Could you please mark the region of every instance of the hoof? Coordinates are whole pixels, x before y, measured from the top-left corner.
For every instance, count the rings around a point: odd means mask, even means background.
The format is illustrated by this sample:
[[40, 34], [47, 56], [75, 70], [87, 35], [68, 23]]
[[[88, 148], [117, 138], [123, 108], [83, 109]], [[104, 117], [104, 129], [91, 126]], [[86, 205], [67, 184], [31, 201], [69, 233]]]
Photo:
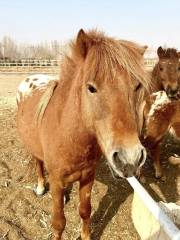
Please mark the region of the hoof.
[[166, 176], [164, 175], [162, 176], [161, 177], [161, 181], [165, 182], [166, 180]]
[[81, 239], [84, 240], [91, 240], [90, 235], [89, 235], [82, 233], [81, 234]]
[[39, 196], [43, 196], [44, 195], [46, 191], [45, 187], [43, 187], [37, 186], [36, 190], [35, 191], [36, 195]]
[[62, 240], [62, 238], [54, 236], [53, 240]]
[[156, 179], [161, 179], [162, 175], [158, 173], [155, 174]]
[[146, 183], [146, 179], [145, 176], [141, 176], [140, 175], [139, 180], [142, 184], [145, 184]]
[[53, 240], [63, 240], [61, 236], [58, 232], [59, 231], [55, 232], [57, 231], [54, 231], [53, 237], [54, 235]]
[[155, 173], [155, 177], [158, 179], [161, 179], [162, 175], [162, 172], [161, 171], [157, 171], [156, 169]]
[[84, 238], [81, 234], [81, 239], [84, 240], [91, 240], [91, 238], [89, 236], [85, 237]]
[[161, 173], [156, 173], [155, 176], [156, 178], [164, 182], [166, 181], [166, 176]]
[[53, 240], [62, 240], [62, 238], [55, 236], [54, 236]]

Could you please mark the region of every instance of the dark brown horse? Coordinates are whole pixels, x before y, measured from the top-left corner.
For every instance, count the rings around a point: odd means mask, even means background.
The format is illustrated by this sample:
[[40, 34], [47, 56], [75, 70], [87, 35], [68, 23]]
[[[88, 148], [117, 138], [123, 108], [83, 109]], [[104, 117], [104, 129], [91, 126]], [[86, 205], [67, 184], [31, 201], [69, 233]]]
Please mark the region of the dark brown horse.
[[145, 91], [149, 88], [149, 79], [143, 65], [143, 56], [145, 48], [131, 42], [125, 41], [120, 41], [107, 37], [102, 33], [95, 31], [85, 32], [80, 30], [76, 40], [70, 46], [71, 56], [65, 56], [61, 66], [61, 76], [59, 81], [41, 81], [37, 84], [38, 78], [25, 79], [24, 84], [29, 83], [24, 88], [21, 84], [19, 91], [26, 89], [26, 93], [19, 92], [18, 111], [18, 128], [21, 136], [26, 146], [37, 161], [38, 185], [38, 192], [43, 194], [44, 186], [43, 163], [49, 173], [49, 180], [53, 203], [53, 210], [52, 223], [54, 230], [54, 239], [59, 240], [65, 227], [66, 222], [64, 214], [64, 191], [67, 186], [75, 181], [79, 181], [80, 185], [79, 193], [80, 195], [80, 201], [79, 212], [83, 222], [81, 237], [84, 240], [90, 239], [90, 222], [91, 206], [90, 202], [91, 196], [91, 191], [95, 174], [96, 164], [99, 158], [102, 153], [106, 156], [109, 166], [115, 178], [124, 177], [128, 177], [134, 175], [144, 163], [146, 158], [146, 152], [139, 139], [139, 132], [142, 126], [143, 100]]
[[[180, 120], [178, 120], [179, 115], [178, 111], [180, 110], [179, 105], [179, 101], [172, 102], [179, 97], [179, 85], [180, 75], [179, 54], [176, 49], [170, 48], [164, 49], [160, 46], [157, 51], [159, 59], [152, 72], [152, 92], [157, 93], [158, 100], [154, 99], [156, 94], [151, 96], [147, 98], [145, 110], [146, 125], [146, 129], [145, 144], [149, 149], [151, 153], [153, 159], [155, 171], [155, 176], [158, 178], [162, 177], [162, 170], [160, 162], [160, 144], [166, 132], [171, 128], [176, 136], [180, 138]], [[164, 90], [165, 92], [156, 92], [161, 90]], [[160, 95], [158, 98], [158, 93]]]

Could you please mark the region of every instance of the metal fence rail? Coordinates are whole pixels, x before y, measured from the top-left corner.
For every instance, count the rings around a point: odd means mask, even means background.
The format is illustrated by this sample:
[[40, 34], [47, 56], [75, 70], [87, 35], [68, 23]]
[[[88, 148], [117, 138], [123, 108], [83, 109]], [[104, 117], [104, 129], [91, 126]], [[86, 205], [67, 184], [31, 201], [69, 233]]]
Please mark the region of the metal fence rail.
[[25, 60], [21, 60], [7, 61], [0, 60], [0, 67], [34, 67], [32, 66], [37, 67], [54, 67], [59, 66], [60, 60], [36, 60], [38, 59], [34, 60], [29, 59]]
[[156, 64], [158, 59], [156, 58], [147, 58], [144, 60], [145, 66], [150, 67], [156, 66], [154, 65]]
[[[45, 67], [55, 67], [59, 66], [60, 62], [60, 60], [56, 60], [40, 59], [30, 59], [14, 60], [15, 61], [2, 60], [1, 58], [0, 63], [0, 68], [8, 67], [6, 68], [13, 67], [40, 67], [38, 68]], [[153, 58], [149, 59], [145, 59], [145, 66], [149, 67], [153, 67], [157, 61], [157, 59], [156, 58]]]

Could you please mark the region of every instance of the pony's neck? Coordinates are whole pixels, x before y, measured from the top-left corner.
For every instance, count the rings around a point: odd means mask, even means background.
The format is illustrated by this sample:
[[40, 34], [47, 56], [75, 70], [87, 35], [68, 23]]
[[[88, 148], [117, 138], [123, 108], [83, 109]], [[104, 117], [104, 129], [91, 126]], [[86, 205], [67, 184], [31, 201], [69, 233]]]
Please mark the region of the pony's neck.
[[[54, 97], [56, 104], [57, 107], [58, 105], [58, 118], [61, 119], [65, 115], [69, 116], [68, 122], [69, 121], [74, 121], [74, 124], [76, 121], [80, 121], [81, 111], [81, 94], [82, 82], [80, 78], [80, 68], [76, 68], [74, 73], [72, 69], [68, 69], [68, 65], [66, 69], [62, 69], [60, 78], [59, 83], [55, 91], [56, 91]], [[70, 70], [71, 74], [69, 74], [68, 70], [69, 72]]]

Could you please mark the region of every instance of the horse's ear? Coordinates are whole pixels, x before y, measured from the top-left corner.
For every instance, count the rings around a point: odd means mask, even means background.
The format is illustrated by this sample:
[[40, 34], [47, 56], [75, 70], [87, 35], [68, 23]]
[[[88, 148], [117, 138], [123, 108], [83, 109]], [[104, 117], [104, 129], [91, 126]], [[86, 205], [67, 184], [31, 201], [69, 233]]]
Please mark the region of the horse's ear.
[[157, 54], [159, 58], [162, 58], [164, 55], [164, 49], [160, 46], [157, 50]]
[[88, 50], [91, 40], [88, 35], [87, 35], [83, 29], [80, 29], [77, 36], [76, 43], [79, 51], [82, 57], [85, 58], [87, 54]]
[[142, 46], [142, 47], [140, 51], [143, 56], [145, 52], [148, 47], [149, 46], [146, 45]]

